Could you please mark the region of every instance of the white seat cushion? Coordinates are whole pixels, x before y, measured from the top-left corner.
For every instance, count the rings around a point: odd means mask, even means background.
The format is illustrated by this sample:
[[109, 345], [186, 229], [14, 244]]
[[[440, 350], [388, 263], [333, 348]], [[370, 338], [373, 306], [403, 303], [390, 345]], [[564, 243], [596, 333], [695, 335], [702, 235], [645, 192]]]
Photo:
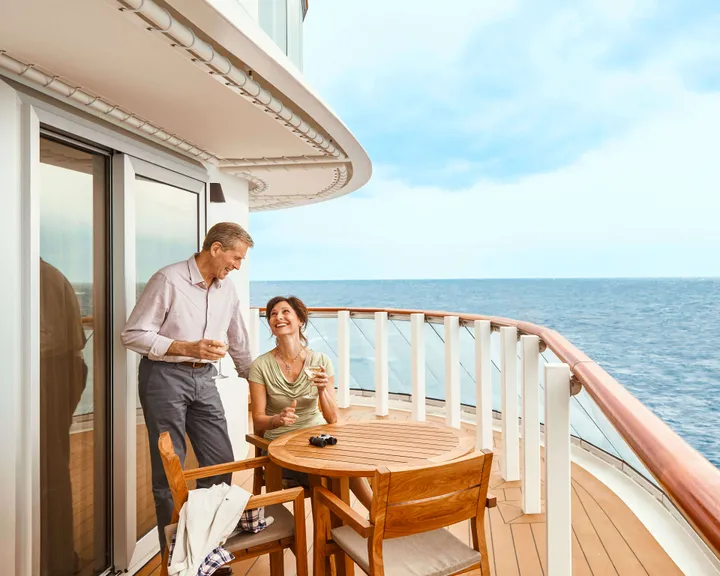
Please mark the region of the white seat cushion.
[[[479, 552], [461, 542], [447, 530], [440, 529], [413, 535], [383, 540], [383, 554], [385, 574], [389, 576], [445, 576], [453, 574], [480, 562], [481, 556]], [[367, 539], [363, 538], [348, 525], [332, 529], [332, 538], [366, 573], [370, 573], [367, 544]]]

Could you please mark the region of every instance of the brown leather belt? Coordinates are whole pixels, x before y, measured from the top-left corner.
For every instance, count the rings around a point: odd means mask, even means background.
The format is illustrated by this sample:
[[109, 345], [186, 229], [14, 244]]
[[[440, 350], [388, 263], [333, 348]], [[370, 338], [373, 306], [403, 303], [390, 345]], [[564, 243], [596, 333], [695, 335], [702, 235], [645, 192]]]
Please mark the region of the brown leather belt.
[[179, 362], [178, 364], [189, 367], [194, 368], [200, 368], [208, 366], [208, 363], [202, 362]]

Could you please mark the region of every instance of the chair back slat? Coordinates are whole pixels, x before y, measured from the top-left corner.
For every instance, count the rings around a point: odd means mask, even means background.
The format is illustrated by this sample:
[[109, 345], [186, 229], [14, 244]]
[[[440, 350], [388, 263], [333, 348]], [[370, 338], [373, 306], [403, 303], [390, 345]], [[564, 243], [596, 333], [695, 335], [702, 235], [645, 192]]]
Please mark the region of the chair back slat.
[[476, 487], [436, 498], [403, 504], [389, 505], [386, 510], [384, 538], [394, 538], [428, 531], [452, 525], [471, 518], [477, 514], [478, 502], [480, 488]]
[[381, 531], [384, 538], [394, 538], [429, 531], [475, 517], [479, 510], [483, 510], [487, 492], [492, 456], [491, 451], [480, 451], [454, 461], [420, 468], [390, 467], [377, 472], [374, 484], [376, 491], [371, 519]]
[[481, 485], [482, 480], [484, 463], [488, 453], [483, 451], [474, 453], [457, 460], [416, 469], [404, 467], [396, 468], [391, 466], [387, 467], [391, 473], [388, 496], [388, 504], [393, 504], [410, 500], [418, 500], [437, 497]]

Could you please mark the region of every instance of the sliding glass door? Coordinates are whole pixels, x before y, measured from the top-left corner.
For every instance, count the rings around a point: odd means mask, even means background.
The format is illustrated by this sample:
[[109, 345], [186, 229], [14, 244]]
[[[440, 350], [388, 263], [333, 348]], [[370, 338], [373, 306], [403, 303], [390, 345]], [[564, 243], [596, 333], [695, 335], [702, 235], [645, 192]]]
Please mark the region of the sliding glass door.
[[110, 566], [108, 400], [109, 394], [107, 329], [108, 305], [107, 200], [109, 195], [107, 154], [44, 137], [40, 141], [40, 437], [40, 551], [42, 576], [93, 575], [102, 573]]

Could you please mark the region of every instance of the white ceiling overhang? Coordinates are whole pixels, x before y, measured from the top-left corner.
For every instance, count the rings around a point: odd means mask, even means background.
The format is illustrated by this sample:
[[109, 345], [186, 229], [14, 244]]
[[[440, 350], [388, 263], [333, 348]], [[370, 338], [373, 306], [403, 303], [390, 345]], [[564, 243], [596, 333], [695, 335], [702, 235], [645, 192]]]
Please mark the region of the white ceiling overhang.
[[221, 170], [251, 181], [250, 206], [254, 211], [288, 207], [326, 200], [355, 190], [369, 180], [371, 168], [366, 153], [340, 120], [307, 87], [283, 55], [263, 44], [268, 39], [253, 21], [234, 19], [232, 24], [207, 2], [178, 0], [162, 6], [159, 0], [0, 0], [4, 17], [0, 21], [0, 73], [17, 78], [49, 94], [193, 158], [219, 166]]

